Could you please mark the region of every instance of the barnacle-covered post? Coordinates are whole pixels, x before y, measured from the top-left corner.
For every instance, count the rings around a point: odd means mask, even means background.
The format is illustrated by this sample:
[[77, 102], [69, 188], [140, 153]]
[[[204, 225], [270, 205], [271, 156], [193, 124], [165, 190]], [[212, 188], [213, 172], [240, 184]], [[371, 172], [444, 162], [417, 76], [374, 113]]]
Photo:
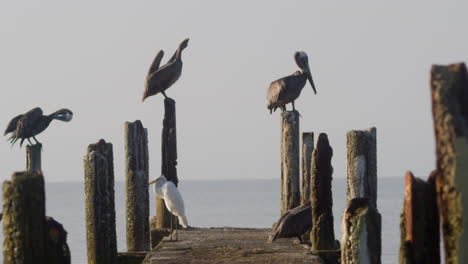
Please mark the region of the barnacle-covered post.
[[31, 145], [27, 145], [26, 148], [26, 170], [29, 171], [41, 170], [41, 160], [42, 144], [38, 143], [39, 144]]
[[314, 147], [314, 132], [303, 132], [302, 135], [302, 177], [301, 204], [304, 204], [310, 201], [310, 186], [311, 174], [312, 158], [312, 154]]
[[[165, 110], [163, 123], [162, 138], [162, 145], [161, 143], [162, 153], [161, 172], [168, 180], [173, 182], [176, 186], [178, 185], [177, 168], [177, 149], [176, 126], [176, 104], [174, 100], [170, 98], [166, 98], [164, 101]], [[176, 219], [167, 209], [163, 199], [157, 197], [156, 203], [157, 207], [156, 218], [156, 225], [157, 229], [170, 228], [171, 218], [172, 216], [175, 224]]]
[[339, 259], [339, 247], [335, 241], [334, 228], [334, 221], [332, 209], [333, 204], [332, 197], [332, 180], [333, 168], [331, 164], [331, 160], [333, 155], [333, 151], [329, 143], [328, 137], [325, 133], [321, 133], [318, 138], [316, 147], [313, 152], [313, 159], [311, 171], [311, 191], [312, 223], [312, 229], [310, 235], [312, 246], [311, 250], [322, 258], [328, 263], [337, 263]]
[[411, 172], [407, 172], [405, 178], [405, 193], [402, 210], [400, 227], [401, 231], [401, 239], [399, 259], [399, 264], [410, 264], [417, 263], [436, 264], [440, 264], [440, 231], [435, 185], [435, 180], [438, 174], [436, 170], [434, 170], [427, 181], [414, 177]]
[[143, 127], [142, 122], [138, 120], [132, 123], [128, 122], [125, 123], [125, 147], [126, 155], [125, 159], [126, 169], [126, 233], [127, 249], [129, 252], [138, 251], [146, 251], [150, 249], [149, 216], [149, 188], [148, 143], [147, 130]]
[[299, 125], [299, 114], [296, 110], [283, 112], [281, 115], [281, 187], [281, 216], [290, 209], [297, 207], [300, 203], [300, 160]]
[[44, 264], [48, 263], [46, 256], [46, 229], [45, 206], [45, 201], [44, 178], [40, 171], [27, 171], [14, 173], [11, 181], [4, 181], [3, 186], [3, 263], [8, 264], [36, 263], [40, 264]]
[[85, 175], [85, 199], [86, 221], [87, 248], [88, 264], [113, 264], [117, 262], [116, 224], [115, 218], [114, 183], [113, 152], [113, 148], [111, 143], [106, 143], [102, 138], [98, 143], [89, 145], [84, 159]]
[[468, 76], [467, 69], [464, 63], [458, 63], [445, 66], [437, 65], [433, 66], [431, 72], [431, 83], [432, 105], [436, 144], [437, 169], [439, 173], [436, 178], [436, 186], [442, 228], [443, 232], [445, 252], [445, 264], [468, 263], [468, 137]]

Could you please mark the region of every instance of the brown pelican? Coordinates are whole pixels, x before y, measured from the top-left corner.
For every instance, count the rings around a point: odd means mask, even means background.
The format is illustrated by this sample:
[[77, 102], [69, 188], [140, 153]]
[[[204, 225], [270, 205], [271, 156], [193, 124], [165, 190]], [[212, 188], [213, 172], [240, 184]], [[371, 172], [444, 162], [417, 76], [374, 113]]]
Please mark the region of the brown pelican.
[[61, 109], [49, 115], [45, 116], [40, 108], [36, 107], [28, 112], [17, 116], [10, 121], [4, 134], [13, 133], [9, 139], [12, 145], [19, 139], [21, 139], [20, 148], [26, 138], [30, 144], [32, 144], [30, 140], [31, 136], [35, 140], [38, 145], [39, 141], [34, 137], [45, 130], [49, 125], [51, 121], [55, 119], [67, 122], [72, 119], [73, 114], [70, 110], [66, 109]]
[[159, 51], [153, 62], [150, 67], [149, 71], [146, 78], [146, 84], [144, 93], [142, 101], [144, 102], [145, 99], [150, 96], [155, 95], [161, 92], [165, 98], [168, 98], [165, 92], [168, 88], [172, 86], [179, 78], [182, 71], [182, 67], [183, 63], [181, 58], [182, 52], [187, 46], [189, 40], [188, 38], [181, 42], [178, 48], [174, 54], [170, 59], [166, 65], [159, 67], [164, 53], [162, 50]]
[[282, 78], [275, 81], [270, 84], [267, 94], [267, 100], [268, 106], [267, 106], [271, 113], [279, 107], [284, 111], [286, 111], [286, 104], [291, 103], [294, 111], [295, 109], [294, 102], [299, 96], [302, 90], [305, 85], [307, 79], [308, 79], [316, 95], [316, 90], [313, 82], [308, 63], [308, 58], [306, 53], [302, 51], [297, 51], [299, 52], [295, 52], [294, 56], [296, 63], [301, 70], [302, 71], [297, 71], [291, 75]]
[[304, 204], [289, 210], [274, 224], [271, 234], [270, 234], [268, 242], [273, 242], [279, 238], [284, 238], [297, 237], [301, 243], [305, 243], [300, 236], [307, 232], [311, 230], [312, 226], [312, 215], [311, 204], [312, 203], [308, 202]]

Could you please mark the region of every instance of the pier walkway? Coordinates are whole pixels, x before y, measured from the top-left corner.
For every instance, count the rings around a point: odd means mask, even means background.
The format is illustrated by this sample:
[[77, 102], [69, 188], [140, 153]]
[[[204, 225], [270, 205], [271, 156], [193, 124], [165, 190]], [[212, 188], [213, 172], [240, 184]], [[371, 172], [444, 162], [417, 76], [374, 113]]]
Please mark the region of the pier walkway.
[[311, 254], [308, 246], [299, 244], [296, 239], [280, 239], [272, 243], [267, 243], [268, 236], [271, 229], [231, 228], [196, 228], [188, 230], [179, 230], [178, 241], [174, 242], [169, 241], [169, 238], [165, 238], [161, 243], [148, 254], [143, 262], [144, 264], [197, 263], [254, 263], [258, 264], [265, 263], [323, 263], [319, 257]]

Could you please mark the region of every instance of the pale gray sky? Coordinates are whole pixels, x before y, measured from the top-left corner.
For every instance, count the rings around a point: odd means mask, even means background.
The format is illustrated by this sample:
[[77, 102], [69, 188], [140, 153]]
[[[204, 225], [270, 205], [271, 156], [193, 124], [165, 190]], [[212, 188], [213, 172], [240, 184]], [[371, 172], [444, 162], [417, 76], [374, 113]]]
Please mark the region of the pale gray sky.
[[[432, 63], [443, 64], [468, 60], [468, 37], [466, 33], [468, 2], [431, 1], [368, 1], [329, 1], [284, 1], [280, 4], [272, 1], [150, 1], [106, 1], [55, 1], [1, 2], [0, 7], [0, 88], [2, 92], [0, 120], [2, 131], [12, 117], [40, 105], [46, 114], [63, 107], [71, 108], [75, 115], [71, 123], [55, 121], [38, 139], [44, 143], [43, 168], [47, 181], [83, 181], [83, 158], [87, 145], [103, 138], [114, 144], [116, 180], [124, 180], [124, 122], [140, 119], [149, 131], [151, 177], [159, 176], [160, 167], [160, 139], [163, 111], [163, 101], [160, 95], [141, 103], [145, 75], [157, 51], [162, 48], [166, 53], [165, 63], [182, 39], [190, 37], [188, 48], [183, 53], [184, 67], [181, 79], [166, 93], [177, 100], [177, 124], [180, 179], [279, 178], [279, 113], [269, 114], [266, 108], [266, 91], [270, 82], [298, 70], [292, 56], [297, 49], [307, 51], [318, 94], [314, 95], [308, 84], [295, 104], [301, 115], [301, 131], [327, 132], [334, 151], [335, 177], [345, 177], [346, 161], [346, 132], [351, 129], [361, 129], [376, 126], [378, 135], [378, 176], [403, 176], [407, 169], [418, 175], [427, 175], [435, 166], [429, 82], [429, 71]], [[13, 171], [25, 169], [24, 149], [11, 148], [5, 138], [0, 141], [0, 179], [9, 178]]]

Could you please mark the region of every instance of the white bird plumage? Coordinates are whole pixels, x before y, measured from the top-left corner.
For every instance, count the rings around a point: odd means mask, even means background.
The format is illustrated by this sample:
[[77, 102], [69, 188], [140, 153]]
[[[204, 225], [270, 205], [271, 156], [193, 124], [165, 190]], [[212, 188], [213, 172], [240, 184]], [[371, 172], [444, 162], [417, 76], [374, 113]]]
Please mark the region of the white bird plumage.
[[169, 181], [162, 175], [154, 181], [149, 184], [154, 183], [153, 190], [156, 195], [163, 199], [168, 210], [174, 215], [178, 217], [180, 223], [184, 228], [188, 228], [188, 223], [185, 214], [184, 202], [182, 196], [177, 188], [173, 182]]

